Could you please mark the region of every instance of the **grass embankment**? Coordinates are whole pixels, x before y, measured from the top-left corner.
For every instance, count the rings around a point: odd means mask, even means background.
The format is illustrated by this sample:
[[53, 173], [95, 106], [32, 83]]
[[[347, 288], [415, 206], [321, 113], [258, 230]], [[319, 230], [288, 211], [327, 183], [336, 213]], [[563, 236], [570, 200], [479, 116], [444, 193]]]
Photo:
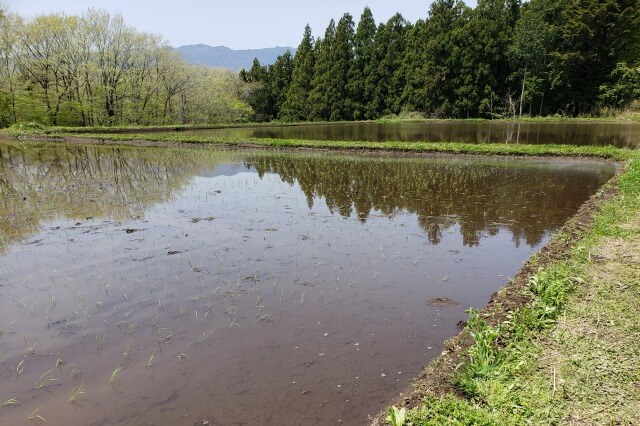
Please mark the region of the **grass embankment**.
[[417, 122], [455, 122], [488, 123], [503, 123], [516, 124], [521, 123], [525, 124], [538, 123], [616, 123], [640, 123], [640, 112], [633, 110], [629, 110], [596, 116], [574, 117], [555, 115], [556, 116], [509, 118], [479, 118], [457, 119], [443, 119], [427, 118], [413, 115], [405, 116], [401, 115], [391, 116], [386, 116], [373, 121], [380, 123]]
[[111, 126], [46, 126], [33, 123], [19, 123], [13, 126], [13, 130], [22, 133], [22, 129], [31, 130], [37, 130], [44, 134], [54, 134], [65, 133], [78, 134], [95, 133], [118, 134], [142, 132], [165, 132], [213, 129], [295, 126], [351, 124], [363, 124], [370, 123], [383, 124], [406, 123], [445, 123], [449, 122], [488, 123], [530, 124], [535, 123], [580, 123], [599, 122], [622, 123], [640, 123], [640, 107], [621, 111], [617, 111], [599, 116], [589, 117], [575, 117], [557, 116], [490, 119], [486, 118], [454, 119], [442, 119], [425, 117], [418, 113], [413, 113], [385, 116], [375, 120], [344, 121], [328, 122], [282, 122], [278, 121], [266, 122], [249, 122], [198, 124], [191, 124], [185, 125], [181, 124], [149, 126], [139, 125]]
[[46, 128], [46, 133], [50, 134], [65, 133], [77, 134], [90, 133], [105, 133], [109, 134], [113, 133], [120, 134], [126, 133], [145, 132], [155, 133], [160, 132], [167, 132], [197, 130], [226, 129], [227, 128], [246, 128], [282, 126], [291, 126], [304, 125], [313, 123], [293, 123], [263, 122], [257, 123], [253, 122], [243, 123], [240, 122], [236, 123], [216, 123], [204, 125], [170, 125], [148, 126], [94, 126], [84, 127], [54, 126]]
[[204, 144], [245, 147], [288, 148], [313, 148], [317, 149], [391, 151], [422, 153], [443, 153], [466, 154], [541, 156], [554, 156], [587, 157], [618, 160], [626, 160], [632, 155], [632, 151], [615, 147], [579, 146], [545, 144], [535, 145], [495, 144], [478, 144], [447, 142], [381, 142], [347, 141], [298, 140], [288, 139], [246, 138], [225, 138], [152, 134], [98, 134], [94, 133], [78, 134], [53, 133], [45, 136], [53, 138], [79, 138], [97, 141], [107, 141], [129, 143], [137, 141], [172, 143], [181, 143]]
[[593, 222], [585, 229], [580, 217], [554, 238], [554, 242], [566, 246], [565, 254], [556, 260], [545, 259], [545, 253], [538, 254], [529, 263], [531, 269], [544, 263], [515, 296], [524, 298], [527, 302], [512, 310], [489, 308], [481, 312], [471, 312], [466, 331], [449, 342], [449, 348], [416, 383], [417, 393], [404, 401], [413, 408], [404, 413], [396, 410], [398, 425], [405, 414], [405, 424], [424, 425], [617, 424], [640, 424], [640, 324], [638, 307], [640, 303], [640, 154], [635, 154], [616, 183], [603, 190], [615, 195], [600, 202], [601, 211], [592, 216]]

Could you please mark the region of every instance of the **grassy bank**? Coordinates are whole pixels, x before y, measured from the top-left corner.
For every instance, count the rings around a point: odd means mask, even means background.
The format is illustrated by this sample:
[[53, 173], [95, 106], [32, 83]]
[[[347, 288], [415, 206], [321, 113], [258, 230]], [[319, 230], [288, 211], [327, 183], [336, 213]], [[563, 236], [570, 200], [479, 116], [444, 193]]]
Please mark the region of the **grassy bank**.
[[640, 123], [640, 111], [629, 109], [630, 110], [615, 111], [604, 114], [589, 116], [576, 117], [556, 115], [553, 116], [512, 118], [480, 118], [458, 119], [441, 119], [427, 118], [416, 115], [392, 115], [379, 118], [375, 122], [387, 123], [406, 122], [466, 122], [487, 123], [491, 122], [496, 123], [573, 123], [605, 122], [610, 123]]
[[[275, 148], [305, 148], [338, 150], [342, 149], [353, 150], [394, 151], [420, 153], [443, 153], [466, 154], [504, 155], [589, 157], [618, 160], [628, 160], [633, 152], [626, 149], [611, 147], [556, 145], [551, 144], [529, 145], [501, 144], [477, 144], [446, 142], [382, 142], [306, 140], [247, 138], [238, 139], [154, 134], [101, 134], [97, 133], [77, 134], [53, 133], [44, 136], [48, 138], [78, 138], [90, 141], [105, 141], [129, 143], [140, 141], [178, 144], [182, 143], [220, 145], [241, 147], [245, 146]], [[21, 136], [28, 138], [38, 138], [37, 134]]]
[[409, 123], [441, 123], [445, 122], [490, 123], [530, 124], [535, 123], [591, 123], [599, 122], [618, 123], [640, 123], [640, 109], [629, 109], [591, 117], [572, 117], [558, 116], [491, 119], [485, 118], [455, 119], [440, 119], [423, 117], [419, 114], [405, 114], [387, 116], [374, 120], [323, 122], [242, 122], [199, 124], [181, 124], [150, 126], [135, 125], [119, 126], [89, 126], [85, 127], [79, 126], [75, 127], [67, 126], [63, 127], [47, 126], [30, 123], [19, 123], [13, 126], [13, 130], [22, 133], [22, 129], [37, 130], [44, 134], [54, 134], [65, 133], [78, 134], [95, 133], [118, 134], [129, 133], [166, 132], [208, 129], [243, 128], [248, 128], [278, 126], [284, 126], [375, 123], [380, 124]]
[[411, 410], [392, 409], [391, 422], [397, 424], [432, 425], [449, 424], [476, 425], [563, 424], [640, 424], [640, 351], [638, 309], [640, 301], [640, 157], [635, 154], [613, 187], [607, 188], [613, 197], [599, 202], [599, 210], [586, 230], [581, 218], [567, 228], [572, 230], [555, 236], [555, 242], [566, 246], [566, 255], [552, 261], [544, 260], [545, 253], [538, 254], [528, 263], [535, 268], [536, 263], [547, 264], [528, 277], [528, 281], [516, 296], [527, 301], [515, 309], [487, 309], [481, 312], [471, 312], [466, 331], [449, 343], [449, 350], [416, 383], [417, 393], [404, 401]]

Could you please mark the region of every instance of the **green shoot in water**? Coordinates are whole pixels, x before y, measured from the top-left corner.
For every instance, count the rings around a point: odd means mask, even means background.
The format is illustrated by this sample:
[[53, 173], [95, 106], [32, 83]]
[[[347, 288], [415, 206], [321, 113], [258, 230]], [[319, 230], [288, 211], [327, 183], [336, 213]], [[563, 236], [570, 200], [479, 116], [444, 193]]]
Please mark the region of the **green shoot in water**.
[[47, 422], [45, 418], [38, 414], [39, 410], [45, 406], [41, 405], [27, 416], [27, 420], [28, 420], [34, 423], [42, 423]]
[[115, 381], [117, 377], [122, 370], [122, 366], [118, 366], [112, 373], [110, 380], [110, 384], [115, 387]]
[[79, 401], [80, 397], [86, 393], [86, 389], [83, 387], [84, 383], [82, 383], [77, 387], [73, 388], [70, 394], [69, 398], [69, 402], [76, 408], [81, 408], [82, 406]]
[[148, 358], [147, 367], [151, 368], [153, 366], [153, 362], [155, 357], [156, 352], [156, 348], [154, 348], [153, 352], [149, 359]]
[[57, 379], [49, 376], [53, 371], [54, 370], [49, 370], [41, 375], [40, 377], [35, 383], [38, 390], [46, 388], [50, 383], [51, 382], [55, 382], [60, 381]]
[[20, 361], [15, 370], [16, 374], [16, 378], [15, 381], [17, 381], [20, 377], [24, 370], [24, 360]]
[[56, 366], [61, 372], [61, 368], [64, 363], [64, 362], [61, 357], [61, 353], [57, 353], [56, 356]]
[[7, 400], [2, 403], [2, 407], [5, 408], [11, 406], [17, 406], [21, 405], [21, 403], [18, 399], [14, 397]]

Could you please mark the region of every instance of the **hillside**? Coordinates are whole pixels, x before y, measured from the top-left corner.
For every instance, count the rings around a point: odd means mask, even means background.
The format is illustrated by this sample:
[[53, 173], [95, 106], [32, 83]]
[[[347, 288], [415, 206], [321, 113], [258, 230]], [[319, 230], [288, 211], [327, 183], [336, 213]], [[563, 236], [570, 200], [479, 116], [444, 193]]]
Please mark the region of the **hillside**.
[[278, 56], [289, 50], [294, 54], [296, 49], [289, 47], [277, 47], [260, 49], [234, 50], [224, 46], [212, 46], [201, 44], [177, 47], [177, 49], [183, 56], [186, 61], [192, 64], [200, 63], [214, 67], [219, 67], [228, 68], [234, 70], [239, 70], [244, 68], [248, 69], [252, 66], [253, 59], [257, 57], [263, 66], [273, 64]]

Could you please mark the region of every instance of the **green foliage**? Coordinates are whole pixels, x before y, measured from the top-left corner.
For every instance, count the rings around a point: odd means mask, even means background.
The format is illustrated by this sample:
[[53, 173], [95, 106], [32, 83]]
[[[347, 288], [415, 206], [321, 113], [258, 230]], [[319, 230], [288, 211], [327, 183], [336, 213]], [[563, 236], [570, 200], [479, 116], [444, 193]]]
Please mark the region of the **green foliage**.
[[332, 86], [332, 80], [331, 71], [332, 67], [333, 45], [335, 41], [336, 33], [335, 22], [331, 20], [326, 30], [323, 38], [317, 40], [314, 49], [314, 55], [316, 59], [311, 83], [312, 87], [309, 93], [309, 97], [307, 101], [309, 105], [310, 111], [307, 119], [311, 121], [327, 121], [331, 115], [330, 98], [329, 94]]
[[398, 409], [397, 407], [393, 406], [388, 410], [389, 414], [386, 419], [392, 426], [403, 426], [406, 421], [406, 409], [402, 408]]
[[459, 66], [458, 73], [454, 81], [455, 89], [455, 114], [462, 117], [493, 117], [501, 115], [503, 109], [501, 102], [502, 91], [508, 88], [507, 79], [509, 69], [506, 53], [511, 42], [513, 29], [519, 13], [519, 2], [491, 0], [479, 0], [476, 9], [468, 10], [465, 25], [460, 27], [455, 36], [456, 45], [459, 46], [459, 54], [456, 59]]
[[418, 66], [417, 87], [415, 103], [415, 108], [424, 111], [426, 115], [439, 118], [456, 116], [455, 106], [456, 102], [456, 76], [460, 68], [458, 61], [459, 49], [455, 36], [463, 27], [468, 9], [463, 2], [455, 0], [436, 0], [431, 6], [428, 19], [419, 35], [420, 39], [417, 43], [424, 45], [424, 50], [418, 59]]
[[499, 366], [501, 353], [498, 349], [497, 344], [497, 340], [500, 334], [498, 329], [494, 327], [490, 327], [485, 321], [480, 319], [476, 310], [469, 310], [468, 329], [474, 344], [467, 350], [468, 362], [464, 364], [462, 373], [458, 379], [458, 386], [468, 395], [473, 397], [478, 396], [479, 392], [478, 380], [489, 377], [494, 370]]
[[292, 66], [292, 72], [291, 83], [286, 93], [286, 98], [280, 110], [280, 118], [285, 121], [299, 121], [306, 120], [310, 114], [310, 108], [307, 101], [312, 85], [312, 79], [315, 62], [314, 41], [310, 26], [306, 25], [303, 38], [298, 48]]
[[375, 90], [375, 85], [372, 79], [373, 71], [376, 67], [375, 55], [375, 40], [377, 29], [373, 15], [370, 8], [366, 7], [361, 17], [354, 36], [354, 55], [349, 74], [349, 79], [348, 84], [353, 110], [353, 119], [374, 119], [376, 116], [376, 111], [372, 103]]
[[551, 27], [544, 19], [540, 9], [540, 2], [531, 2], [524, 6], [520, 18], [515, 25], [513, 39], [507, 53], [513, 73], [509, 77], [509, 82], [520, 86], [520, 97], [516, 100], [509, 94], [507, 111], [509, 115], [521, 117], [528, 106], [528, 113], [532, 115], [534, 103], [533, 101], [536, 96], [540, 96], [544, 88], [544, 84], [548, 77], [545, 73], [548, 62], [551, 34]]
[[542, 270], [531, 278], [529, 289], [530, 303], [512, 312], [508, 321], [495, 326], [489, 326], [484, 320], [480, 319], [478, 313], [471, 310], [467, 328], [474, 342], [467, 351], [467, 359], [460, 369], [461, 373], [457, 379], [457, 384], [470, 398], [485, 399], [486, 382], [509, 374], [514, 357], [529, 345], [534, 334], [553, 326], [575, 285], [582, 280], [570, 276], [570, 269], [565, 265], [559, 264], [548, 270]]
[[336, 29], [334, 42], [329, 51], [329, 62], [330, 60], [328, 87], [329, 115], [328, 119], [332, 121], [339, 121], [353, 118], [353, 103], [350, 96], [349, 89], [349, 72], [352, 66], [353, 60], [353, 55], [354, 23], [351, 14], [345, 14], [338, 23]]
[[[460, 0], [437, 0], [431, 3], [428, 17], [412, 26], [398, 14], [376, 28], [371, 9], [365, 8], [355, 31], [351, 15], [344, 15], [337, 26], [332, 20], [323, 36], [311, 51], [312, 37], [308, 26], [299, 49], [300, 60], [294, 59], [294, 83], [286, 90], [288, 100], [279, 111], [272, 112], [274, 102], [252, 103], [258, 117], [278, 117], [287, 121], [329, 121], [372, 119], [409, 111], [436, 118], [492, 118], [559, 114], [572, 116], [596, 113], [600, 106], [623, 108], [636, 97], [636, 69], [640, 54], [640, 8], [636, 0], [532, 0], [523, 4], [520, 0], [480, 0], [473, 9]], [[629, 63], [625, 69], [616, 63]], [[267, 75], [266, 84], [273, 78]]]
[[373, 79], [376, 83], [372, 101], [372, 107], [376, 112], [376, 116], [399, 113], [401, 109], [401, 98], [406, 76], [402, 67], [406, 46], [408, 26], [406, 21], [400, 14], [396, 14], [385, 24], [379, 26], [374, 45], [375, 62], [377, 65], [373, 71]]
[[620, 108], [630, 104], [632, 101], [640, 99], [640, 62], [636, 67], [629, 66], [625, 61], [617, 64], [616, 68], [612, 71], [609, 82], [600, 86], [600, 94], [599, 98], [603, 106], [607, 106], [613, 108]]
[[452, 397], [448, 397], [441, 399], [430, 397], [425, 399], [421, 405], [408, 413], [409, 424], [416, 426], [437, 426], [441, 425], [464, 426], [491, 426], [500, 424], [489, 414], [480, 408]]
[[22, 122], [16, 123], [11, 125], [7, 130], [10, 135], [17, 136], [30, 134], [34, 134], [43, 133], [46, 127], [36, 122]]
[[558, 76], [559, 82], [556, 102], [567, 114], [574, 115], [586, 112], [593, 108], [597, 103], [600, 86], [608, 81], [620, 57], [627, 51], [632, 40], [631, 31], [637, 27], [640, 12], [637, 0], [566, 0], [554, 21], [550, 22], [556, 40], [550, 55], [553, 61], [554, 74]]
[[61, 14], [40, 15], [28, 20], [11, 13], [3, 13], [0, 19], [0, 127], [6, 127], [18, 122], [35, 121], [48, 125], [85, 126], [96, 125], [149, 125], [207, 123], [226, 120], [246, 121], [251, 112], [245, 102], [246, 88], [236, 75], [228, 71], [186, 64], [177, 52], [158, 36], [139, 32], [128, 26], [119, 14], [111, 15], [104, 11], [90, 9], [81, 16], [68, 16]]

